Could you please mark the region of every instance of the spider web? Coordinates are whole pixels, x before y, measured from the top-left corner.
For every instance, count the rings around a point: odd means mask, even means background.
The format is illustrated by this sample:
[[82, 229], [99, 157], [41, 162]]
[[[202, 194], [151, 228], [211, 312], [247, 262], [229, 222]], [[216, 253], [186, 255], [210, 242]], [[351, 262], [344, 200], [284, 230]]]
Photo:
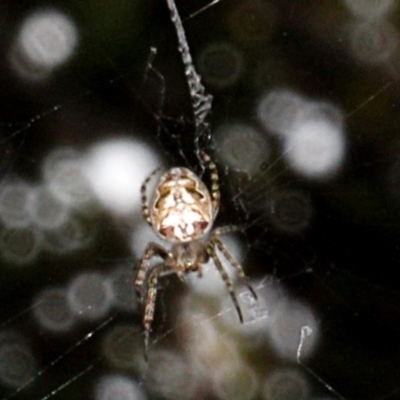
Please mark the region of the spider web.
[[[202, 290], [200, 281], [183, 285], [172, 275], [161, 281], [148, 364], [142, 359], [142, 316], [125, 284], [133, 281], [132, 268], [139, 256], [130, 241], [138, 218], [101, 207], [75, 202], [68, 214], [83, 230], [70, 224], [63, 233], [70, 239], [78, 231], [81, 238], [96, 232], [92, 239], [67, 248], [62, 235], [46, 235], [47, 244], [64, 248], [59, 252], [40, 249], [31, 260], [10, 258], [10, 252], [2, 254], [2, 295], [0, 343], [0, 399], [96, 398], [153, 398], [374, 399], [399, 399], [399, 288], [394, 275], [398, 265], [398, 206], [397, 63], [386, 55], [376, 56], [377, 39], [361, 42], [371, 53], [350, 53], [347, 35], [352, 24], [364, 26], [366, 19], [351, 1], [343, 2], [341, 9], [298, 2], [243, 1], [184, 2], [177, 5], [184, 24], [176, 31], [163, 1], [144, 5], [123, 4], [115, 24], [101, 16], [99, 10], [79, 6], [73, 2], [52, 5], [75, 17], [83, 36], [78, 61], [53, 72], [47, 81], [23, 81], [5, 69], [1, 82], [5, 90], [1, 118], [3, 188], [14, 182], [32, 185], [44, 179], [43, 166], [54, 148], [68, 149], [56, 157], [81, 157], [98, 141], [127, 136], [158, 150], [167, 166], [184, 165], [202, 174], [197, 152], [202, 149], [215, 157], [220, 171], [222, 205], [217, 225], [237, 225], [242, 232], [231, 240], [259, 297], [256, 303], [239, 284], [236, 290], [246, 319], [242, 327], [223, 285], [217, 293]], [[272, 125], [262, 127], [255, 105], [266, 93], [291, 94], [293, 98], [325, 103], [324, 114], [336, 122], [338, 112], [346, 134], [346, 149], [343, 166], [321, 177], [294, 168], [290, 158], [293, 147], [287, 147]], [[54, 328], [40, 322], [41, 303], [56, 309], [66, 287], [85, 297], [85, 286], [76, 286], [83, 277], [109, 293], [111, 282], [119, 282], [120, 306], [99, 307], [92, 292], [93, 306], [76, 310], [73, 323], [63, 314]], [[249, 156], [243, 160], [229, 146], [236, 158], [227, 160], [219, 126], [235, 127], [236, 122], [247, 129], [250, 144], [242, 150]], [[200, 50], [213, 42], [226, 45], [240, 73], [225, 65], [231, 58], [201, 64]], [[9, 14], [6, 23], [15, 31], [23, 17], [36, 10], [29, 4], [18, 9], [6, 2], [3, 15]], [[23, 246], [19, 236], [3, 235], [8, 222], [2, 215], [2, 238], [13, 251], [13, 242]], [[267, 137], [266, 151], [256, 158], [252, 152], [261, 147], [253, 136], [254, 130]], [[382, 23], [385, 50], [396, 32]], [[392, 4], [384, 19], [391, 23], [398, 12]], [[197, 99], [205, 112], [193, 115], [193, 104]], [[7, 49], [13, 41], [10, 33], [3, 40]], [[40, 296], [52, 289], [50, 300]], [[327, 15], [337, 15], [333, 23]]]

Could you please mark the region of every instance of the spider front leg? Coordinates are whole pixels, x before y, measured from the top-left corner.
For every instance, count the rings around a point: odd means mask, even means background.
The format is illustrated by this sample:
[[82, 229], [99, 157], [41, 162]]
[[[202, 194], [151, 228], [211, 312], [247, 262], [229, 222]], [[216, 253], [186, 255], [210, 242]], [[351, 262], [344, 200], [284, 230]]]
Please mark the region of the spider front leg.
[[147, 271], [149, 267], [149, 260], [154, 257], [157, 256], [167, 261], [170, 257], [168, 252], [160, 245], [154, 242], [150, 242], [145, 249], [144, 254], [141, 260], [138, 273], [135, 281], [135, 285], [137, 297], [140, 303], [142, 300], [142, 289], [144, 281], [146, 277]]
[[154, 317], [155, 306], [157, 293], [157, 285], [159, 276], [162, 271], [169, 268], [163, 264], [157, 264], [151, 272], [149, 276], [148, 283], [148, 287], [144, 313], [144, 335], [145, 357], [147, 361], [148, 348], [149, 346], [149, 339], [151, 331], [151, 327]]
[[214, 246], [214, 241], [210, 240], [207, 246], [208, 253], [213, 260], [221, 276], [224, 281], [238, 314], [240, 322], [243, 323], [243, 317], [242, 312], [233, 287], [233, 283], [228, 274], [224, 268], [221, 261], [216, 253]]
[[237, 228], [233, 226], [229, 226], [225, 228], [220, 228], [214, 231], [211, 237], [210, 242], [214, 243], [214, 244], [224, 256], [228, 261], [235, 269], [240, 278], [244, 281], [247, 287], [251, 293], [254, 299], [257, 300], [257, 295], [252, 286], [250, 285], [248, 277], [245, 274], [242, 267], [239, 262], [237, 262], [235, 258], [231, 255], [222, 242], [217, 236], [218, 234], [231, 232]]

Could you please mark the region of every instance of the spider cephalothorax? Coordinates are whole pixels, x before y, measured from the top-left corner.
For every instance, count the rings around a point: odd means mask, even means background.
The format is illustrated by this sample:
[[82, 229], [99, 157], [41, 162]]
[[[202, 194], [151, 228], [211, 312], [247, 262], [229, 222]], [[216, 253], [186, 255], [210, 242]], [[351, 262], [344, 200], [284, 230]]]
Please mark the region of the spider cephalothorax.
[[[240, 321], [243, 321], [242, 313], [233, 288], [233, 284], [216, 252], [217, 248], [235, 269], [239, 276], [245, 280], [254, 297], [256, 296], [252, 288], [247, 283], [247, 279], [241, 266], [227, 250], [218, 236], [233, 230], [232, 227], [219, 228], [212, 230], [214, 221], [218, 212], [220, 197], [217, 167], [207, 154], [200, 152], [200, 156], [211, 172], [211, 183], [212, 187], [211, 195], [206, 186], [198, 176], [186, 168], [181, 167], [170, 169], [160, 177], [149, 207], [146, 192], [147, 185], [155, 173], [151, 174], [144, 182], [141, 189], [142, 193], [142, 205], [143, 217], [160, 237], [172, 243], [172, 248], [168, 250], [154, 242], [150, 242], [147, 246], [140, 264], [139, 270], [135, 283], [139, 299], [143, 302], [145, 307], [144, 320], [146, 352], [153, 318], [157, 291], [157, 283], [159, 275], [166, 270], [172, 270], [182, 279], [185, 273], [196, 271], [200, 277], [202, 273], [202, 266], [211, 258], [222, 277], [238, 313]], [[155, 257], [161, 258], [162, 262], [150, 268], [149, 260]], [[143, 284], [147, 280], [147, 294], [143, 295]]]

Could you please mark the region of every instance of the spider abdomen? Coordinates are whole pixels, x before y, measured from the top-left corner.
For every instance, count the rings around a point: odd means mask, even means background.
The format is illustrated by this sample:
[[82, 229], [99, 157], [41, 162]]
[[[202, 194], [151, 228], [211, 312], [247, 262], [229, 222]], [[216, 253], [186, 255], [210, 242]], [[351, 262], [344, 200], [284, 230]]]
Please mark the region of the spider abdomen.
[[179, 243], [191, 241], [203, 237], [210, 229], [213, 223], [215, 216], [213, 213], [212, 200], [208, 189], [198, 176], [186, 168], [180, 167], [171, 169], [161, 176], [156, 188], [153, 200], [151, 204], [150, 213], [151, 222], [155, 231], [164, 239], [175, 243]]

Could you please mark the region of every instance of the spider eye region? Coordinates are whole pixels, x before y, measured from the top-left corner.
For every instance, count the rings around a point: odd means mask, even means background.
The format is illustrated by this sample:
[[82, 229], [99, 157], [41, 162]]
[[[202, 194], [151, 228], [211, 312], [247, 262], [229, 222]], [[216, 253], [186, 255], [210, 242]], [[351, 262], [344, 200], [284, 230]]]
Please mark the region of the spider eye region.
[[197, 175], [185, 168], [172, 168], [163, 175], [161, 177], [156, 188], [150, 210], [151, 222], [154, 230], [164, 239], [171, 242], [176, 243], [188, 242], [205, 236], [211, 228], [215, 217], [210, 194], [207, 188]]

